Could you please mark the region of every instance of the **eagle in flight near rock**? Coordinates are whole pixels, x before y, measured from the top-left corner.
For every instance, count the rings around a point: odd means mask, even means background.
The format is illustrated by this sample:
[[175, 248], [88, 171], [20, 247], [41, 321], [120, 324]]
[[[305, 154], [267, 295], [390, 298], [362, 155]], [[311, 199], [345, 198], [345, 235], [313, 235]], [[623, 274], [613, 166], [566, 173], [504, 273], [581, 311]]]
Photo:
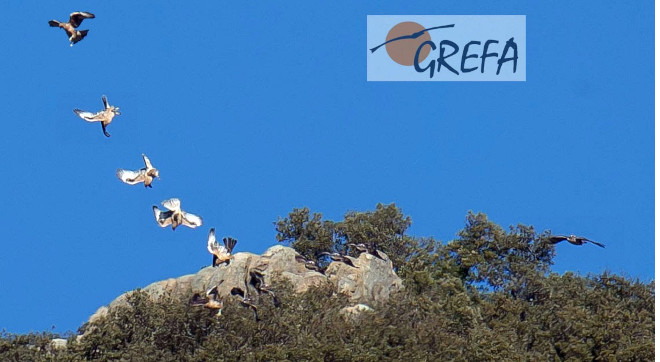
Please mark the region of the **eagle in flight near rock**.
[[219, 297], [217, 288], [223, 281], [220, 282], [220, 283], [207, 291], [206, 292], [206, 297], [201, 296], [199, 293], [195, 293], [192, 298], [190, 304], [193, 306], [202, 306], [214, 310], [218, 310], [217, 315], [218, 317], [222, 315], [222, 309], [224, 305], [223, 301]]
[[51, 27], [58, 27], [63, 29], [66, 33], [69, 38], [70, 46], [78, 42], [84, 38], [87, 34], [89, 30], [75, 30], [81, 24], [84, 19], [90, 19], [95, 18], [94, 14], [87, 12], [75, 12], [70, 14], [69, 22], [60, 22], [56, 20], [51, 20], [48, 22]]
[[252, 310], [254, 314], [255, 319], [258, 323], [260, 320], [258, 313], [258, 309], [251, 298], [250, 298], [249, 294], [244, 291], [241, 288], [235, 287], [229, 292], [233, 296], [238, 296], [241, 298], [239, 302], [244, 307]]
[[121, 114], [119, 111], [119, 107], [110, 106], [105, 95], [103, 94], [102, 99], [104, 105], [104, 109], [96, 113], [85, 111], [78, 109], [73, 110], [79, 117], [88, 122], [101, 122], [103, 132], [106, 137], [110, 137], [110, 135], [107, 131], [106, 128], [112, 121], [115, 116]]
[[212, 266], [214, 267], [224, 263], [228, 264], [232, 257], [232, 252], [237, 242], [237, 240], [231, 237], [227, 238], [223, 238], [224, 246], [218, 244], [215, 234], [215, 229], [211, 228], [208, 235], [207, 244], [207, 248], [209, 252], [213, 255], [213, 259]]
[[172, 230], [174, 230], [180, 225], [184, 225], [191, 228], [195, 228], [202, 225], [202, 218], [194, 214], [182, 211], [180, 205], [180, 200], [176, 198], [172, 198], [162, 202], [162, 205], [169, 211], [161, 211], [157, 206], [153, 206], [154, 215], [159, 226], [164, 227], [172, 224]]
[[151, 163], [148, 157], [144, 154], [142, 154], [143, 160], [146, 166], [136, 171], [122, 169], [118, 169], [116, 172], [117, 177], [123, 182], [130, 185], [134, 185], [140, 183], [144, 183], [145, 188], [148, 187], [152, 188], [152, 183], [155, 177], [160, 178], [158, 169], [154, 168]]

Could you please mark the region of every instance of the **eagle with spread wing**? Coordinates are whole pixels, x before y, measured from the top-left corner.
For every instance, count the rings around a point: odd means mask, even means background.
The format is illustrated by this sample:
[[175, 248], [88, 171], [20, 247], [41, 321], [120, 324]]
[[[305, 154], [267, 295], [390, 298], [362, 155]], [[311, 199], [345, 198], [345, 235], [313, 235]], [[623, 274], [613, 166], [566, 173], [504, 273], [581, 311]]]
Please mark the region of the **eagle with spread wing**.
[[149, 159], [145, 154], [142, 154], [143, 160], [145, 164], [145, 167], [135, 171], [123, 169], [118, 169], [116, 172], [117, 177], [123, 182], [130, 185], [134, 185], [140, 183], [144, 183], [145, 188], [148, 187], [152, 187], [152, 183], [155, 177], [160, 178], [158, 169], [154, 168]]
[[217, 266], [223, 263], [227, 263], [228, 264], [232, 257], [232, 252], [237, 242], [237, 240], [231, 237], [223, 238], [224, 247], [217, 242], [215, 234], [215, 229], [211, 228], [208, 235], [207, 242], [207, 249], [213, 256], [212, 266]]
[[114, 117], [121, 114], [119, 111], [119, 107], [109, 105], [107, 98], [104, 94], [102, 97], [102, 101], [104, 105], [104, 109], [98, 112], [94, 113], [77, 109], [73, 110], [79, 117], [88, 122], [100, 122], [102, 127], [103, 132], [106, 137], [110, 137], [110, 135], [105, 128], [112, 122]]
[[555, 244], [565, 240], [574, 245], [582, 245], [587, 243], [591, 243], [605, 249], [605, 245], [599, 242], [594, 241], [584, 237], [578, 236], [572, 234], [568, 236], [562, 235], [552, 235], [547, 238], [551, 243]]
[[206, 291], [206, 297], [202, 296], [198, 293], [194, 294], [190, 302], [191, 306], [202, 306], [212, 310], [217, 310], [217, 316], [222, 316], [222, 309], [224, 305], [223, 301], [219, 297], [217, 287], [223, 282], [222, 280], [219, 284], [210, 289]]
[[60, 22], [56, 20], [51, 20], [48, 22], [51, 27], [58, 27], [63, 29], [66, 33], [69, 38], [70, 46], [82, 40], [87, 34], [89, 30], [77, 30], [76, 28], [81, 24], [84, 19], [90, 19], [95, 18], [94, 14], [87, 12], [74, 12], [70, 14], [69, 22]]
[[180, 200], [176, 198], [172, 198], [162, 202], [162, 205], [169, 211], [162, 211], [156, 206], [152, 207], [156, 221], [162, 228], [172, 224], [172, 230], [175, 230], [180, 224], [191, 228], [195, 228], [202, 225], [202, 218], [194, 214], [186, 212], [182, 210], [181, 211]]

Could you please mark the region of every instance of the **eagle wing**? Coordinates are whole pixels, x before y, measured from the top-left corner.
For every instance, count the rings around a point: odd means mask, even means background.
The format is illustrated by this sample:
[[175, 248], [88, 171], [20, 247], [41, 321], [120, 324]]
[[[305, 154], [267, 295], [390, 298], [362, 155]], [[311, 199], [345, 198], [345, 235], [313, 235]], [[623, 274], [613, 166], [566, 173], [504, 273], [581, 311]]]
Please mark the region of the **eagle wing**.
[[142, 155], [146, 168], [149, 169], [153, 168], [153, 167], [148, 157], [144, 154], [142, 154]]
[[182, 212], [183, 218], [183, 222], [182, 224], [191, 228], [194, 228], [202, 225], [202, 219], [201, 217], [191, 213]]
[[595, 241], [585, 238], [582, 237], [578, 239], [580, 239], [586, 242], [589, 242], [598, 246], [602, 248], [605, 248], [605, 245], [599, 242]]
[[548, 237], [548, 239], [551, 243], [555, 244], [565, 240], [567, 240], [568, 237], [563, 235], [552, 235]]
[[75, 28], [76, 28], [81, 24], [84, 19], [93, 18], [95, 18], [95, 15], [91, 13], [87, 12], [75, 12], [70, 14], [70, 16], [69, 23]]
[[219, 284], [211, 288], [206, 291], [206, 295], [209, 296], [215, 295], [216, 297], [218, 294], [218, 293], [217, 289]]
[[162, 212], [157, 206], [153, 206], [153, 210], [155, 218], [160, 227], [165, 227], [171, 224], [172, 224], [172, 216], [173, 212], [171, 211]]
[[127, 184], [134, 185], [145, 181], [145, 173], [141, 171], [134, 171], [122, 169], [118, 169], [116, 172], [117, 177], [123, 182]]
[[97, 118], [98, 113], [94, 113], [77, 109], [73, 109], [74, 113], [76, 113], [79, 117], [88, 122], [100, 122], [101, 120]]
[[171, 211], [180, 211], [180, 200], [177, 198], [172, 198], [162, 202], [162, 205], [166, 208]]
[[207, 250], [212, 254], [216, 256], [220, 256], [222, 252], [223, 253], [226, 253], [226, 249], [222, 246], [218, 244], [215, 235], [215, 230], [216, 229], [212, 228], [209, 233], [207, 243]]
[[199, 293], [195, 293], [192, 298], [191, 301], [191, 305], [196, 306], [202, 306], [209, 302], [209, 298], [207, 297], [202, 297]]

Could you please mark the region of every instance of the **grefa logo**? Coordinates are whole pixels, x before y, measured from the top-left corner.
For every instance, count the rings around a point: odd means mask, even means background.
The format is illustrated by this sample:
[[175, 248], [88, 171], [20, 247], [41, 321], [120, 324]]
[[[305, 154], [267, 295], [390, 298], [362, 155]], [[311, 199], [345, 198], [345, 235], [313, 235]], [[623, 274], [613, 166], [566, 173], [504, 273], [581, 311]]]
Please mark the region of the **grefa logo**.
[[[525, 16], [368, 16], [368, 45], [367, 64], [369, 81], [388, 80], [420, 81], [425, 80], [458, 81], [525, 81]], [[418, 21], [403, 20], [411, 17]]]

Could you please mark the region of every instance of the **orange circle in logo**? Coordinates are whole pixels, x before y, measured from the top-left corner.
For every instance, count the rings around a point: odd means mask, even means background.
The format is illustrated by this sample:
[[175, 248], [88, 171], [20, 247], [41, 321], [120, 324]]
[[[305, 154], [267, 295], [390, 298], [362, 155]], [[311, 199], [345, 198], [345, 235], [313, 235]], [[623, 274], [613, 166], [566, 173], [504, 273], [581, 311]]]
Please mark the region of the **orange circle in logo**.
[[[431, 40], [430, 33], [426, 32], [416, 38], [400, 39], [386, 44], [386, 50], [391, 59], [397, 63], [406, 66], [413, 66], [415, 54], [422, 43]], [[403, 36], [409, 36], [425, 29], [422, 25], [414, 22], [403, 22], [394, 26], [387, 34], [386, 41], [388, 41]], [[420, 63], [430, 54], [430, 47], [426, 46], [420, 51], [419, 58]]]

